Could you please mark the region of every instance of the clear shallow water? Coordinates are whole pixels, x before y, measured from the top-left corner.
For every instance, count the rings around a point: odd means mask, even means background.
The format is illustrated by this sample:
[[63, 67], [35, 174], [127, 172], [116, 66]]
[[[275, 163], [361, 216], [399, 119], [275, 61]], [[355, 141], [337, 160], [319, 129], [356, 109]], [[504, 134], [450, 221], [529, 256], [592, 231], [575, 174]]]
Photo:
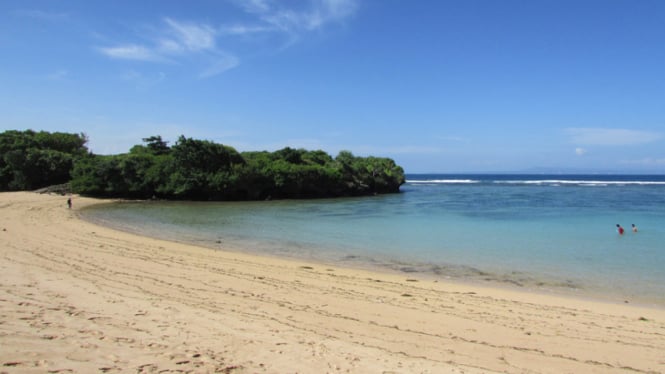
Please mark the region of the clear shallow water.
[[[418, 272], [440, 277], [495, 282], [534, 289], [601, 295], [614, 300], [628, 300], [665, 305], [665, 176], [632, 176], [460, 175], [410, 175], [400, 194], [355, 199], [205, 203], [177, 202], [150, 202], [103, 205], [84, 211], [84, 217], [95, 222], [142, 234], [218, 248], [245, 248], [256, 252], [358, 266], [384, 267], [409, 273]], [[621, 237], [614, 228], [618, 222], [627, 230]], [[639, 233], [630, 232], [631, 222], [638, 226]]]

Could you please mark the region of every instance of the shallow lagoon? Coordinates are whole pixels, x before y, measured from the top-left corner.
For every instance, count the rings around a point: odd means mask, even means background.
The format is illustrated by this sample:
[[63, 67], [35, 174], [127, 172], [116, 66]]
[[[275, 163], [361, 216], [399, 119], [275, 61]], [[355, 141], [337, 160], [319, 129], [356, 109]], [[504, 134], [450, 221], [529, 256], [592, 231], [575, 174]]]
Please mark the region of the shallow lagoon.
[[[516, 286], [535, 290], [601, 296], [618, 301], [627, 300], [665, 305], [665, 180], [665, 176], [411, 175], [399, 194], [364, 198], [246, 202], [140, 202], [103, 205], [82, 212], [86, 219], [136, 233], [211, 247], [249, 250], [256, 253], [299, 258], [349, 266], [376, 267], [429, 276]], [[625, 235], [619, 236], [614, 229], [617, 222], [627, 229]], [[630, 223], [638, 224], [639, 232], [631, 233]]]

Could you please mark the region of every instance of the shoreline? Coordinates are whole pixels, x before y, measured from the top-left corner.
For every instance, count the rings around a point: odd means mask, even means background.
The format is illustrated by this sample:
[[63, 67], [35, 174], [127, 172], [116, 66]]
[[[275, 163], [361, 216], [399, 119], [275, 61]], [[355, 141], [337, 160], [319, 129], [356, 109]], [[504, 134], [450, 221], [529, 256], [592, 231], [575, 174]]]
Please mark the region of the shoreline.
[[0, 264], [2, 318], [0, 325], [0, 345], [7, 348], [0, 352], [0, 373], [59, 371], [146, 372], [164, 370], [223, 371], [231, 373], [330, 372], [444, 372], [465, 373], [488, 372], [665, 372], [665, 310], [523, 291], [431, 280], [407, 273], [395, 274], [226, 251], [144, 237], [92, 224], [77, 217], [77, 209], [106, 201], [76, 197], [71, 211], [66, 208], [66, 197], [25, 192], [0, 194], [2, 253]]
[[[79, 218], [90, 223], [135, 235], [222, 251], [301, 262], [309, 262], [319, 265], [355, 269], [449, 283], [456, 283], [464, 286], [494, 288], [546, 295], [565, 297], [616, 304], [627, 304], [650, 308], [665, 309], [665, 296], [651, 289], [646, 293], [641, 287], [649, 288], [649, 284], [641, 285], [635, 284], [630, 287], [616, 288], [605, 286], [599, 278], [587, 278], [546, 275], [522, 270], [477, 268], [472, 265], [463, 265], [447, 263], [435, 263], [389, 257], [373, 257], [325, 250], [321, 253], [305, 250], [308, 254], [300, 254], [286, 250], [279, 251], [267, 249], [264, 243], [258, 241], [238, 240], [228, 240], [220, 236], [216, 241], [210, 238], [178, 238], [176, 234], [153, 229], [144, 229], [120, 224], [115, 221], [106, 221], [95, 216], [79, 212]], [[139, 204], [153, 202], [148, 200], [111, 200], [101, 200], [99, 204]]]

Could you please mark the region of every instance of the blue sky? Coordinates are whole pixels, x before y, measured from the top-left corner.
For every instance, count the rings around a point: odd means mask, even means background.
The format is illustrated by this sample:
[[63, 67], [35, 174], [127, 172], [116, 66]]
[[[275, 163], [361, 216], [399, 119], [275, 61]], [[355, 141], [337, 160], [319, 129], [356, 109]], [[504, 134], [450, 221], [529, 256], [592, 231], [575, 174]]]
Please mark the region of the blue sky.
[[344, 149], [356, 154], [392, 157], [409, 172], [592, 171], [665, 173], [665, 1], [657, 0], [428, 0], [221, 0], [61, 1], [1, 0], [0, 5], [0, 130], [25, 129], [87, 133], [91, 151], [101, 154], [125, 153], [143, 138], [158, 134], [173, 143], [179, 135], [216, 141], [243, 151], [280, 149], [286, 146], [322, 149], [334, 155]]

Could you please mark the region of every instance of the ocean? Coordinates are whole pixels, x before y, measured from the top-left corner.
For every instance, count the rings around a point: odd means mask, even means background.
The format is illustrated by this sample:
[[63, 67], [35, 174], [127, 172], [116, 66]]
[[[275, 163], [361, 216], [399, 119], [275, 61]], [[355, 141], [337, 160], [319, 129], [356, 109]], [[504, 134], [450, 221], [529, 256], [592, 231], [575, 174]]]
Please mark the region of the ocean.
[[[254, 253], [309, 260], [337, 265], [398, 271], [409, 275], [513, 287], [542, 292], [595, 297], [612, 301], [665, 306], [665, 175], [429, 175], [409, 175], [399, 194], [355, 198], [245, 202], [129, 202], [96, 206], [81, 212], [85, 219], [108, 226], [145, 235], [215, 248], [249, 251]], [[623, 236], [616, 232], [617, 223], [625, 228]], [[631, 230], [632, 223], [638, 227], [637, 233]]]

